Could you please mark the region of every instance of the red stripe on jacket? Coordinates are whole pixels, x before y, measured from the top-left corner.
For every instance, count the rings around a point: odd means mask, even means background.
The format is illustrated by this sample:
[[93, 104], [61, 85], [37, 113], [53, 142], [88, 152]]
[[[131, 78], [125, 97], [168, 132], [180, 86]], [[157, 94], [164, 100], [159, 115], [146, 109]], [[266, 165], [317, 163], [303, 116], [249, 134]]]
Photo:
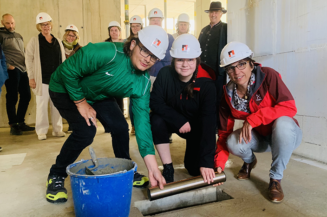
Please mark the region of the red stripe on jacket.
[[[257, 64], [257, 72], [264, 76], [262, 80], [256, 80], [256, 82], [261, 82], [259, 88], [252, 96], [249, 103], [251, 114], [234, 109], [231, 103], [231, 97], [227, 94], [226, 85], [224, 87], [224, 95], [219, 110], [220, 123], [218, 133], [219, 138], [217, 142], [217, 147], [215, 157], [215, 168], [220, 167], [224, 169], [226, 161], [228, 160], [229, 153], [227, 147], [226, 141], [229, 135], [233, 132], [234, 122], [235, 119], [246, 120], [249, 122], [255, 131], [264, 136], [268, 135], [272, 133], [272, 125], [277, 118], [284, 116], [292, 117], [298, 125], [297, 121], [293, 118], [297, 112], [297, 111], [294, 99], [290, 92], [282, 80], [280, 74], [271, 68], [265, 67], [261, 67]], [[227, 85], [231, 85], [230, 81]]]

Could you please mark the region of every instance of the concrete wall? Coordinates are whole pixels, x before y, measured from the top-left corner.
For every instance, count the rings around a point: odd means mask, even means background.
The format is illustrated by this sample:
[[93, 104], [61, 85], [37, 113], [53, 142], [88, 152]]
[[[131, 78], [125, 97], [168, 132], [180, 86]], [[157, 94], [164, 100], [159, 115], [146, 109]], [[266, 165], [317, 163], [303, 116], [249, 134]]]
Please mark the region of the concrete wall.
[[296, 117], [303, 131], [303, 140], [301, 145], [294, 153], [316, 160], [327, 163], [327, 109], [327, 99], [326, 101], [327, 90], [326, 86], [327, 82], [326, 66], [325, 62], [327, 58], [327, 32], [326, 25], [327, 1], [323, 0], [243, 0], [241, 1], [228, 1], [228, 42], [236, 40], [246, 43], [254, 52], [256, 61], [273, 68], [279, 72], [282, 76], [284, 81], [294, 96], [298, 110]]
[[[0, 15], [7, 13], [13, 14], [16, 22], [16, 31], [22, 35], [26, 46], [30, 39], [39, 33], [36, 28], [36, 15], [40, 12], [46, 12], [53, 18], [53, 29], [52, 34], [56, 37], [62, 39], [65, 27], [70, 24], [74, 24], [78, 27], [81, 40], [80, 41], [80, 45], [85, 45], [90, 42], [99, 42], [108, 38], [108, 32], [107, 28], [110, 21], [115, 20], [122, 23], [123, 19], [122, 16], [123, 6], [122, 1], [116, 0], [33, 0], [0, 0]], [[6, 101], [5, 97], [6, 89], [3, 85], [0, 100], [0, 127], [8, 127], [8, 122], [5, 105]], [[35, 111], [36, 107], [34, 94], [32, 92], [32, 99], [30, 103], [26, 117], [26, 122], [29, 124], [35, 123]], [[123, 27], [122, 35], [125, 35], [125, 31]]]

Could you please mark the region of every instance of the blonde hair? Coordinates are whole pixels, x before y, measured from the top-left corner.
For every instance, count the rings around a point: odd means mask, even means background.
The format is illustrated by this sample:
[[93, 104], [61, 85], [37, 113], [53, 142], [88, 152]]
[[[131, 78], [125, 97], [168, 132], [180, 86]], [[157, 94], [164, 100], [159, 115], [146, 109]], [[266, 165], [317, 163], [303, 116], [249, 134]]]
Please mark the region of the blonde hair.
[[67, 37], [70, 32], [71, 32], [75, 35], [77, 40], [79, 40], [79, 36], [78, 32], [77, 32], [73, 30], [66, 30], [64, 35], [63, 36], [63, 40], [66, 40]]
[[[37, 24], [36, 23], [36, 27], [39, 32], [42, 32], [41, 23]], [[53, 25], [51, 21], [47, 21], [47, 22], [51, 27], [51, 32], [53, 29]]]

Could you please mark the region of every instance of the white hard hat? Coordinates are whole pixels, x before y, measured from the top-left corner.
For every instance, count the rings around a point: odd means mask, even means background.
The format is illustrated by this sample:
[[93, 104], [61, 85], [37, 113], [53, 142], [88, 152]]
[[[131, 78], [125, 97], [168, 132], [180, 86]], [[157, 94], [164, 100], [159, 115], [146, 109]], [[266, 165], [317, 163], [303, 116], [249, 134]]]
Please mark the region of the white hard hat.
[[45, 22], [52, 21], [52, 19], [49, 14], [45, 13], [46, 12], [43, 12], [39, 13], [36, 17], [36, 24], [42, 23]]
[[72, 30], [78, 32], [79, 32], [77, 27], [75, 25], [71, 24], [67, 26], [65, 30], [65, 31], [68, 30]]
[[169, 42], [168, 40], [168, 36], [166, 32], [163, 28], [156, 25], [149, 25], [138, 32], [138, 37], [141, 43], [152, 53], [157, 57], [160, 59], [164, 59], [168, 46]]
[[135, 23], [140, 23], [142, 26], [143, 24], [141, 17], [137, 15], [135, 15], [131, 17], [130, 20], [130, 24]]
[[238, 61], [248, 57], [252, 58], [253, 54], [253, 53], [250, 49], [246, 44], [239, 42], [235, 41], [227, 44], [223, 49], [220, 56], [220, 67], [224, 67]]
[[188, 14], [184, 13], [183, 13], [179, 15], [178, 18], [177, 22], [185, 22], [189, 23], [190, 21]]
[[120, 24], [116, 21], [111, 21], [109, 24], [108, 29], [110, 27], [114, 27], [115, 26], [121, 28]]
[[164, 18], [163, 14], [161, 10], [157, 8], [153, 8], [152, 11], [151, 9], [148, 15], [149, 20], [151, 18], [159, 17], [160, 18]]
[[196, 37], [190, 34], [182, 34], [175, 39], [173, 43], [170, 51], [170, 55], [175, 58], [196, 58], [200, 56], [202, 52], [201, 49], [200, 44]]

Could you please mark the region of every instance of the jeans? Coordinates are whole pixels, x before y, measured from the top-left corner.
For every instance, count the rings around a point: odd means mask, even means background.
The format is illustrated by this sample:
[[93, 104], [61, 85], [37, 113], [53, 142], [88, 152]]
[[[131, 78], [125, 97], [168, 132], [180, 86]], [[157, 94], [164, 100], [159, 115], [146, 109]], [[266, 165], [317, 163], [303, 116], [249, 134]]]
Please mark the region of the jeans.
[[244, 163], [250, 163], [254, 161], [255, 157], [254, 152], [272, 152], [272, 162], [270, 172], [270, 178], [277, 179], [283, 179], [283, 171], [285, 170], [293, 151], [300, 145], [302, 138], [302, 131], [292, 118], [285, 116], [283, 116], [277, 119], [276, 119], [272, 127], [272, 134], [265, 136], [259, 135], [256, 131], [252, 130], [252, 139], [247, 145], [243, 140], [241, 144], [238, 142], [241, 129], [234, 131], [227, 139], [227, 145], [229, 152], [243, 159]]
[[[6, 88], [7, 92], [6, 97], [6, 108], [9, 121], [9, 124], [22, 123], [26, 122], [25, 121], [25, 116], [31, 97], [30, 89], [29, 84], [29, 80], [26, 72], [22, 72], [18, 69], [16, 68], [13, 70], [8, 70], [8, 74], [9, 78], [5, 83]], [[20, 96], [19, 102], [18, 106], [17, 111], [16, 113], [16, 106], [18, 99], [18, 93]]]
[[[92, 125], [88, 126], [84, 118], [80, 114], [76, 106], [67, 93], [57, 93], [50, 90], [49, 92], [52, 101], [60, 113], [62, 117], [66, 119], [72, 130], [72, 132], [65, 142], [56, 160], [56, 163], [50, 168], [50, 175], [54, 174], [67, 177], [66, 171], [66, 167], [75, 161], [83, 150], [85, 148], [91, 144], [96, 134], [96, 127]], [[104, 127], [106, 132], [111, 132], [113, 149], [116, 157], [121, 158], [130, 159], [129, 150], [129, 140], [128, 125], [123, 115], [114, 98], [110, 98], [94, 103], [92, 106], [96, 112], [96, 117]]]

